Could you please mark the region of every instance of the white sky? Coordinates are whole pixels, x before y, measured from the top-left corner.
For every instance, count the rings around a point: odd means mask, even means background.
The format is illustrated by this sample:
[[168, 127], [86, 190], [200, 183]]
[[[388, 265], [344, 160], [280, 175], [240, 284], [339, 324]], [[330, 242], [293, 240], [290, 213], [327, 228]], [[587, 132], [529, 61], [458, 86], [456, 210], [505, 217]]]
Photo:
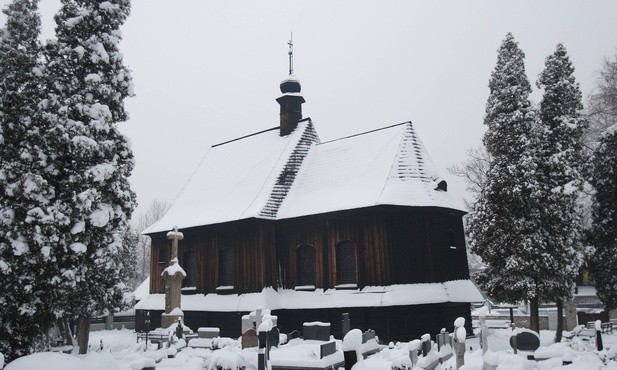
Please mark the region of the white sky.
[[[122, 46], [126, 64], [132, 69], [137, 96], [126, 101], [131, 119], [120, 128], [132, 140], [136, 166], [131, 180], [140, 204], [137, 212], [144, 211], [153, 199], [172, 201], [211, 145], [278, 125], [278, 87], [288, 72], [287, 41], [292, 30], [295, 44], [295, 74], [301, 81], [306, 102], [303, 107], [304, 117], [311, 116], [322, 141], [411, 120], [455, 197], [463, 197], [465, 183], [445, 173], [446, 168], [463, 160], [467, 149], [481, 143], [488, 80], [496, 61], [496, 52], [507, 31], [512, 32], [525, 53], [528, 76], [533, 84], [544, 65], [544, 58], [553, 52], [557, 43], [563, 42], [576, 68], [575, 74], [586, 96], [590, 91], [602, 59], [617, 53], [616, 1], [416, 1], [400, 0], [380, 1], [282, 0], [274, 1], [134, 0], [132, 14], [123, 28], [124, 40]], [[53, 15], [59, 7], [59, 0], [40, 0], [45, 39], [53, 36]], [[541, 96], [536, 92], [533, 97], [537, 103]], [[10, 1], [0, 0], [2, 8]]]

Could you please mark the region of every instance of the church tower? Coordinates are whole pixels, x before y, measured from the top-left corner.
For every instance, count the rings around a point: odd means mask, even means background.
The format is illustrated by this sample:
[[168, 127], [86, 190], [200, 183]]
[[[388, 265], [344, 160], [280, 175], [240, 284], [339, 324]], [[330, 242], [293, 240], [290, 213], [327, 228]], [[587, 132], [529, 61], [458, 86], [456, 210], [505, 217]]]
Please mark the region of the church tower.
[[280, 89], [283, 95], [276, 99], [280, 106], [280, 136], [285, 136], [292, 132], [296, 127], [298, 123], [302, 118], [302, 104], [306, 101], [301, 94], [301, 86], [299, 81], [293, 74], [293, 42], [291, 39], [288, 43], [289, 47], [289, 76], [281, 82]]

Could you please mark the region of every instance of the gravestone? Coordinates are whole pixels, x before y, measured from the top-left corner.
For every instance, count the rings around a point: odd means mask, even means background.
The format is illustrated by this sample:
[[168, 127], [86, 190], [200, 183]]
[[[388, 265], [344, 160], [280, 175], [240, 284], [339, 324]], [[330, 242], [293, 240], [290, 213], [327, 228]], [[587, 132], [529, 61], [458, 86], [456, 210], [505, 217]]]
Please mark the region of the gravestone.
[[321, 359], [336, 352], [336, 342], [332, 341], [334, 342], [329, 342], [321, 345], [320, 348], [320, 359]]
[[217, 337], [220, 336], [220, 329], [215, 327], [201, 327], [199, 328], [198, 329], [198, 337], [201, 338], [212, 339]]
[[279, 346], [280, 334], [279, 328], [275, 326], [268, 332], [269, 340], [270, 347], [277, 347]]
[[539, 348], [540, 344], [540, 339], [537, 333], [530, 330], [522, 331], [515, 336], [516, 338], [514, 343], [514, 336], [510, 337], [510, 344], [512, 348], [517, 348], [518, 350], [529, 351], [534, 351]]
[[349, 313], [343, 313], [342, 316], [341, 325], [342, 337], [344, 337], [350, 330], [350, 320]]
[[303, 338], [306, 340], [330, 341], [330, 323], [316, 322], [312, 322], [310, 323], [303, 323]]
[[300, 337], [300, 332], [297, 330], [293, 330], [292, 332], [288, 333], [288, 341], [292, 341], [290, 340], [295, 339]]
[[243, 333], [241, 339], [242, 349], [247, 348], [258, 347], [258, 341], [257, 332], [255, 329], [249, 328], [251, 329], [246, 330], [244, 334]]
[[258, 335], [258, 346], [260, 349], [265, 348], [268, 342], [268, 332], [262, 331], [261, 331], [257, 333]]
[[438, 351], [442, 349], [440, 348], [446, 345], [450, 345], [450, 335], [445, 329], [441, 329], [443, 330], [438, 334], [436, 339], [438, 347]]
[[432, 348], [431, 344], [430, 335], [427, 340], [423, 335], [421, 347], [422, 351], [422, 355], [425, 357], [429, 354]]
[[362, 334], [362, 343], [365, 343], [372, 339], [375, 339], [376, 336], [375, 331], [374, 331], [370, 329], [368, 330]]

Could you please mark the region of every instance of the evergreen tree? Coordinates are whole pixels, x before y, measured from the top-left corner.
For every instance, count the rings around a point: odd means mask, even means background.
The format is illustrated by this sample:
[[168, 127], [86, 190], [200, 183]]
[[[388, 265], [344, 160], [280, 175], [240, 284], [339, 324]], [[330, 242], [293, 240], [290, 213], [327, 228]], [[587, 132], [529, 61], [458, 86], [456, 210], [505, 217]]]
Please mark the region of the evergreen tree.
[[606, 130], [600, 141], [599, 145], [594, 154], [592, 183], [596, 190], [595, 200], [593, 209], [594, 225], [592, 236], [592, 241], [596, 249], [592, 262], [592, 269], [598, 295], [604, 304], [607, 311], [617, 309], [617, 171], [617, 123]]
[[471, 239], [471, 250], [481, 257], [486, 266], [477, 276], [477, 282], [499, 301], [514, 302], [526, 299], [530, 300], [532, 312], [531, 320], [532, 328], [538, 330], [539, 287], [546, 271], [553, 267], [544, 260], [548, 254], [545, 246], [540, 243], [542, 239], [540, 210], [540, 188], [536, 175], [537, 168], [536, 147], [538, 138], [535, 120], [536, 116], [529, 98], [531, 87], [526, 75], [524, 65], [524, 54], [519, 48], [512, 35], [508, 33], [499, 50], [497, 63], [489, 82], [490, 95], [487, 102], [484, 123], [488, 127], [483, 140], [491, 159], [485, 182], [470, 217], [469, 227]]
[[[564, 300], [571, 297], [582, 261], [581, 224], [577, 202], [583, 183], [582, 170], [585, 158], [582, 137], [587, 124], [581, 113], [582, 107], [582, 95], [573, 75], [574, 68], [563, 45], [558, 44], [555, 52], [546, 58], [545, 68], [541, 73], [537, 82], [538, 88], [543, 88], [544, 92], [539, 111], [541, 122], [540, 158], [538, 171], [543, 193], [542, 215], [545, 243], [550, 249], [550, 253], [545, 257], [553, 267], [544, 277], [541, 285], [542, 295], [545, 299], [555, 301], [560, 309]], [[561, 327], [557, 331], [558, 340], [560, 340]]]
[[123, 260], [127, 247], [123, 240], [135, 203], [135, 194], [130, 190], [128, 179], [134, 163], [131, 149], [127, 139], [118, 130], [117, 123], [127, 120], [123, 99], [132, 95], [132, 85], [129, 71], [123, 64], [123, 57], [119, 50], [121, 34], [119, 29], [130, 13], [130, 0], [62, 0], [62, 6], [55, 19], [57, 41], [47, 45], [48, 62], [47, 75], [50, 91], [47, 106], [47, 118], [55, 124], [51, 134], [59, 152], [56, 162], [59, 172], [56, 185], [57, 196], [62, 202], [61, 210], [71, 222], [60, 225], [61, 245], [64, 252], [59, 262], [65, 317], [77, 317], [79, 353], [86, 353], [88, 346], [89, 323], [91, 315], [119, 309], [130, 303], [125, 279], [128, 268], [127, 261]]
[[0, 31], [0, 288], [0, 351], [7, 355], [9, 361], [14, 358], [31, 352], [42, 344], [43, 335], [53, 323], [54, 317], [49, 305], [53, 292], [52, 277], [55, 254], [53, 247], [55, 240], [54, 190], [48, 180], [53, 170], [49, 148], [44, 136], [47, 129], [39, 113], [38, 105], [42, 97], [39, 35], [40, 31], [40, 18], [38, 12], [38, 0], [15, 0], [3, 10], [7, 17], [6, 27]]

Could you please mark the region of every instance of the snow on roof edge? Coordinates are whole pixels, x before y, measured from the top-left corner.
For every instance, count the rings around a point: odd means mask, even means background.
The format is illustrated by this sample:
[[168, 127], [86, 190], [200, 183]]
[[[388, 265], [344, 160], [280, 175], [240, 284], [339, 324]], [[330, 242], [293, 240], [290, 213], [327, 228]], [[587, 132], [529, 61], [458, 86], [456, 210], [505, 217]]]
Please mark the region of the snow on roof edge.
[[[244, 312], [250, 312], [259, 307], [275, 310], [282, 309], [310, 309], [348, 307], [381, 307], [446, 303], [467, 303], [482, 302], [483, 298], [477, 287], [469, 279], [448, 281], [441, 283], [398, 284], [386, 286], [367, 286], [360, 290], [354, 290], [318, 289], [312, 292], [283, 289], [276, 291], [270, 287], [265, 288], [260, 292], [229, 295], [218, 295], [214, 293], [189, 295], [182, 296], [181, 307], [185, 311]], [[135, 309], [154, 310], [164, 310], [164, 294], [151, 294], [135, 305]]]

